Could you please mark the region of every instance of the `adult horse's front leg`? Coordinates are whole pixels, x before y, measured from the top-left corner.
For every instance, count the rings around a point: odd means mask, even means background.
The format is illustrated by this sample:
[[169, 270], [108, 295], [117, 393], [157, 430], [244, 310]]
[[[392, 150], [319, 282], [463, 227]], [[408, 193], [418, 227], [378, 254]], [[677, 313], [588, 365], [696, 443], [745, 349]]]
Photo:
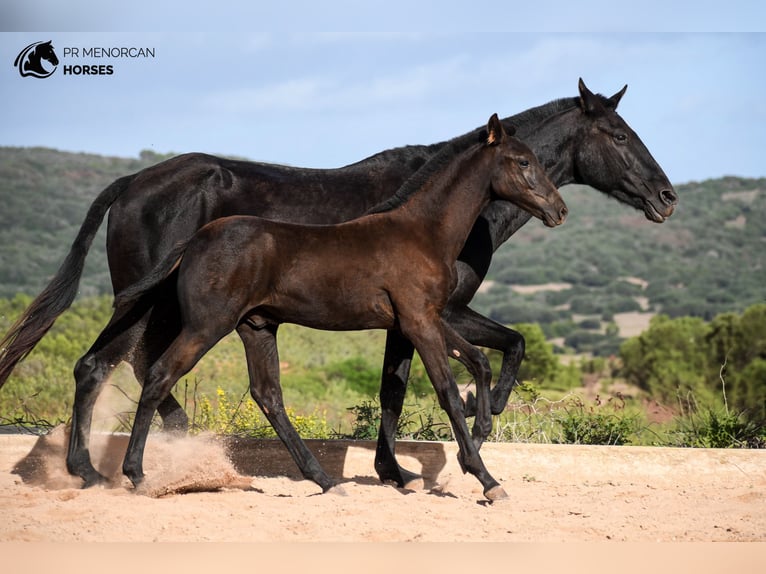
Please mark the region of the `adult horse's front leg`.
[[327, 492], [335, 487], [334, 492], [342, 493], [342, 489], [336, 486], [335, 481], [327, 475], [314, 455], [300, 437], [290, 421], [285, 409], [280, 383], [278, 351], [276, 341], [277, 326], [272, 324], [258, 329], [244, 322], [237, 327], [237, 331], [245, 346], [250, 382], [251, 395], [271, 424], [305, 478], [313, 481], [321, 487], [323, 492]]
[[393, 482], [402, 488], [422, 477], [401, 467], [395, 458], [395, 444], [398, 422], [401, 415], [414, 349], [412, 343], [399, 332], [391, 330], [387, 332], [385, 353], [380, 393], [381, 419], [375, 458], [375, 469], [382, 482]]
[[[525, 348], [525, 340], [521, 333], [505, 327], [465, 306], [448, 307], [443, 314], [446, 321], [464, 338], [473, 345], [499, 350], [503, 355], [501, 369], [497, 381], [492, 389], [490, 397], [490, 408], [493, 415], [501, 414], [505, 408], [511, 392], [518, 382], [516, 378], [524, 356]], [[477, 405], [474, 396], [469, 393], [467, 397], [465, 408], [465, 416], [474, 416], [477, 412]]]
[[445, 327], [440, 317], [416, 317], [412, 321], [400, 316], [400, 323], [403, 334], [412, 341], [422, 360], [436, 392], [440, 404], [449, 417], [459, 449], [458, 460], [464, 472], [469, 472], [478, 478], [483, 487], [485, 497], [490, 500], [507, 499], [507, 494], [496, 480], [488, 472], [472, 439], [463, 412], [463, 405], [447, 357], [447, 350], [444, 333]]
[[492, 416], [490, 410], [490, 387], [492, 374], [489, 361], [484, 353], [461, 337], [447, 322], [443, 320], [442, 324], [444, 329], [446, 344], [449, 356], [454, 358], [463, 364], [474, 379], [476, 385], [477, 393], [475, 401], [476, 405], [476, 414], [472, 432], [473, 441], [478, 451], [491, 430], [492, 426]]

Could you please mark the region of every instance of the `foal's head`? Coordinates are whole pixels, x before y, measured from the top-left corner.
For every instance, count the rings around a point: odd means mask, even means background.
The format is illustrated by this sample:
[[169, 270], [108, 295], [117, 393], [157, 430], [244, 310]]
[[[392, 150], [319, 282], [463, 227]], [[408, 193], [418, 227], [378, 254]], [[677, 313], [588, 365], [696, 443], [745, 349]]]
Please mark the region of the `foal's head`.
[[536, 157], [529, 147], [505, 131], [497, 115], [493, 114], [487, 125], [487, 145], [496, 147], [491, 183], [493, 193], [499, 198], [512, 202], [543, 221], [546, 226], [553, 227], [561, 224], [565, 221], [568, 211], [566, 205], [554, 184], [550, 180]]

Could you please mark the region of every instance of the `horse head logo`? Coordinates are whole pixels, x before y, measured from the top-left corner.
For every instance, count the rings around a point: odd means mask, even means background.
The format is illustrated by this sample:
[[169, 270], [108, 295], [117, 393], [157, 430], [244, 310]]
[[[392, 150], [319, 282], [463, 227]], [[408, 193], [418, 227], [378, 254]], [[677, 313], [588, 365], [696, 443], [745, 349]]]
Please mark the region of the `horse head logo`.
[[[29, 76], [39, 78], [46, 78], [52, 75], [57, 68], [59, 61], [55, 53], [51, 41], [45, 42], [36, 42], [28, 46], [19, 53], [14, 62], [14, 66], [17, 67], [21, 76], [25, 77]], [[42, 61], [44, 60], [54, 67], [49, 70], [44, 67]]]

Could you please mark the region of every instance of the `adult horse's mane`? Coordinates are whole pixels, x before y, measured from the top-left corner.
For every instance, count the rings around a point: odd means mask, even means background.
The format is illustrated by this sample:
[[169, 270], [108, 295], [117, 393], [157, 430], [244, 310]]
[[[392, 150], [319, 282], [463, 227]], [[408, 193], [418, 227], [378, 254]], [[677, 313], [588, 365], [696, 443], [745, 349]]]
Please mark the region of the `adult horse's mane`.
[[418, 190], [429, 181], [433, 175], [440, 172], [445, 166], [449, 165], [452, 159], [466, 149], [463, 139], [474, 134], [472, 133], [464, 136], [460, 136], [443, 144], [437, 153], [432, 157], [416, 172], [403, 183], [393, 196], [368, 210], [365, 214], [372, 214], [390, 211], [402, 205]]
[[[366, 214], [382, 213], [401, 206], [412, 194], [423, 186], [434, 174], [438, 172], [457, 155], [468, 148], [472, 144], [486, 140], [487, 132], [485, 127], [481, 127], [470, 132], [445, 141], [425, 146], [427, 149], [438, 148], [438, 152], [421, 167], [417, 172], [404, 182], [394, 195], [368, 210]], [[511, 128], [518, 128], [522, 126], [535, 126], [554, 115], [568, 110], [578, 105], [578, 98], [573, 97], [553, 100], [543, 105], [528, 109], [502, 120], [505, 127], [511, 132]], [[606, 102], [606, 97], [599, 95], [601, 101]], [[378, 155], [385, 154], [393, 150], [387, 150]]]

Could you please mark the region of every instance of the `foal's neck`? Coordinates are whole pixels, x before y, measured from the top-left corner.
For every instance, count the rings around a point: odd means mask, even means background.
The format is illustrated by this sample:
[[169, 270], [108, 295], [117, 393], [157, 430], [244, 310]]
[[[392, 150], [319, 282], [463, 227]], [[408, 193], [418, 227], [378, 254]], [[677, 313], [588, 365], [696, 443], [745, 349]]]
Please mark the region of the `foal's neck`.
[[411, 221], [414, 228], [421, 230], [432, 239], [434, 245], [449, 258], [456, 259], [482, 209], [489, 203], [491, 175], [489, 167], [495, 153], [493, 149], [482, 144], [469, 149], [434, 175], [396, 211], [396, 216]]

